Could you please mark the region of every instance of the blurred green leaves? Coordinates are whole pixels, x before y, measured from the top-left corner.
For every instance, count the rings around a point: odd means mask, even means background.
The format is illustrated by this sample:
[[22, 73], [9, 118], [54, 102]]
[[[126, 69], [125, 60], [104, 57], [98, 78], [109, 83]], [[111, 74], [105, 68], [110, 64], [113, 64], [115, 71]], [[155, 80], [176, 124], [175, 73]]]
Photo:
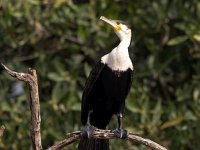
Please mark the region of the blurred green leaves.
[[[175, 150], [189, 149], [193, 150], [200, 149], [199, 139], [200, 135], [199, 118], [200, 120], [200, 70], [200, 40], [199, 36], [200, 8], [200, 2], [197, 0], [187, 1], [175, 0], [169, 1], [165, 0], [139, 1], [126, 0], [128, 1], [116, 0], [112, 1], [104, 0], [95, 1], [59, 0], [52, 1], [48, 0], [41, 1], [37, 0], [20, 0], [16, 1], [0, 1], [0, 61], [17, 71], [25, 72], [30, 67], [35, 68], [38, 74], [40, 98], [41, 102], [42, 130], [43, 147], [46, 148], [56, 141], [65, 137], [67, 132], [77, 130], [81, 128], [80, 117], [80, 111], [81, 97], [86, 78], [89, 74], [91, 69], [100, 58], [100, 57], [109, 52], [116, 46], [119, 41], [110, 27], [101, 22], [98, 18], [102, 15], [115, 19], [120, 19], [129, 23], [132, 27], [133, 39], [133, 44], [129, 50], [135, 69], [131, 91], [127, 99], [124, 117], [124, 127], [131, 131], [139, 133], [166, 146], [170, 149]], [[4, 125], [6, 130], [0, 144], [0, 149], [30, 149], [29, 130], [30, 120], [28, 88], [25, 85], [25, 91], [21, 96], [10, 99], [9, 94], [9, 90], [12, 85], [13, 80], [0, 70], [0, 125]], [[112, 149], [142, 150], [147, 148], [132, 142], [117, 141], [110, 141]], [[109, 128], [115, 128], [117, 123], [113, 120], [110, 124]], [[77, 143], [65, 148], [69, 150], [75, 149]]]
[[177, 36], [177, 37], [170, 39], [167, 44], [170, 46], [172, 46], [180, 44], [189, 38], [186, 36]]

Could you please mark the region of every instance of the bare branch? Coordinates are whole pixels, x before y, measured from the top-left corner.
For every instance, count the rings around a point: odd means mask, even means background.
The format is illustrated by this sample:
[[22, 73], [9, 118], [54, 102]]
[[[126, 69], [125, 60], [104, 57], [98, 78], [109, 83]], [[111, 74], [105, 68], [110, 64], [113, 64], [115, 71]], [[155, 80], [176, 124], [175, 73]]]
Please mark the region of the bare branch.
[[[40, 110], [39, 97], [38, 90], [37, 75], [35, 70], [29, 69], [28, 73], [21, 73], [13, 71], [8, 68], [4, 65], [2, 63], [3, 68], [7, 71], [7, 73], [16, 78], [23, 81], [28, 82], [30, 90], [30, 97], [31, 103], [30, 107], [31, 111], [31, 126], [32, 124], [31, 133], [32, 145], [34, 150], [41, 150], [42, 148], [41, 142], [40, 125], [41, 120], [40, 115]], [[167, 150], [166, 148], [158, 144], [153, 141], [141, 137], [137, 134], [131, 133], [129, 133], [127, 140], [129, 140], [134, 141], [147, 146], [152, 149], [157, 150]], [[80, 131], [76, 131], [76, 132], [69, 133], [66, 138], [62, 140], [57, 142], [52, 146], [47, 149], [50, 150], [57, 150], [62, 148], [80, 139]], [[109, 139], [118, 138], [109, 130], [104, 130], [96, 129], [92, 138], [101, 139]], [[2, 135], [4, 130], [3, 128], [2, 133]]]
[[[147, 146], [152, 149], [157, 150], [167, 150], [166, 148], [158, 144], [153, 141], [141, 137], [137, 134], [131, 133], [129, 133], [127, 141], [128, 140], [134, 141]], [[66, 138], [62, 140], [57, 142], [52, 146], [47, 149], [50, 150], [57, 150], [62, 148], [80, 139], [80, 131], [76, 131], [76, 132], [69, 133]], [[92, 138], [99, 139], [109, 139], [118, 138], [110, 131], [112, 130], [104, 130], [96, 129]]]
[[39, 99], [38, 88], [37, 77], [36, 70], [32, 69], [29, 69], [28, 73], [21, 73], [13, 71], [8, 68], [4, 65], [2, 64], [3, 69], [5, 69], [9, 75], [10, 75], [22, 81], [24, 81], [28, 83], [30, 91], [30, 100], [31, 118], [31, 134], [32, 146], [34, 150], [41, 150], [42, 148], [41, 142], [40, 125], [41, 120], [40, 115], [40, 106]]
[[8, 74], [12, 76], [13, 77], [17, 78], [19, 80], [27, 82], [31, 82], [29, 80], [32, 78], [30, 74], [24, 73], [19, 73], [11, 70], [3, 64], [1, 64], [4, 70], [6, 70]]

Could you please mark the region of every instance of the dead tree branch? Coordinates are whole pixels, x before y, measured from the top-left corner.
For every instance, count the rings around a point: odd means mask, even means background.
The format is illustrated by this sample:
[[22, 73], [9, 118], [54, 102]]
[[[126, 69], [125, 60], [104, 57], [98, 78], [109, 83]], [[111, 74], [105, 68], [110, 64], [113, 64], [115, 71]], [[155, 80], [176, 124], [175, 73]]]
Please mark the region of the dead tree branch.
[[[137, 142], [141, 144], [145, 145], [154, 150], [167, 150], [166, 148], [158, 144], [153, 141], [141, 137], [137, 134], [131, 133], [129, 133], [127, 141], [128, 140], [129, 140]], [[74, 131], [76, 132], [69, 133], [66, 138], [62, 140], [57, 142], [52, 146], [47, 149], [50, 150], [58, 150], [76, 141], [80, 139], [80, 131]], [[99, 139], [109, 139], [118, 138], [110, 131], [112, 130], [104, 130], [96, 129], [92, 138]]]
[[[29, 86], [30, 90], [30, 97], [31, 123], [31, 134], [32, 146], [34, 150], [42, 150], [41, 138], [40, 127], [41, 118], [40, 117], [40, 106], [39, 99], [38, 86], [36, 70], [32, 69], [29, 69], [28, 73], [21, 73], [13, 71], [8, 68], [4, 65], [2, 64], [3, 69], [7, 71], [8, 74], [18, 79], [19, 80], [27, 82]], [[157, 150], [167, 150], [166, 148], [148, 139], [143, 138], [137, 134], [131, 133], [129, 133], [127, 140], [129, 140], [134, 141], [147, 146], [152, 149]], [[69, 133], [66, 138], [62, 140], [57, 142], [52, 146], [47, 149], [50, 150], [57, 150], [62, 148], [80, 139], [80, 131], [76, 131], [76, 132]], [[92, 138], [103, 139], [111, 139], [116, 138], [113, 133], [109, 130], [104, 130], [96, 129]], [[4, 129], [3, 127], [0, 131], [2, 131], [2, 136], [3, 134]]]
[[29, 68], [28, 73], [21, 73], [13, 71], [8, 68], [4, 65], [2, 64], [3, 69], [6, 70], [7, 73], [13, 77], [17, 78], [19, 80], [27, 82], [29, 86], [30, 92], [30, 101], [31, 119], [31, 134], [32, 146], [34, 150], [41, 150], [42, 148], [41, 140], [40, 127], [41, 120], [40, 115], [40, 106], [39, 99], [38, 86], [36, 70], [32, 69], [30, 69]]

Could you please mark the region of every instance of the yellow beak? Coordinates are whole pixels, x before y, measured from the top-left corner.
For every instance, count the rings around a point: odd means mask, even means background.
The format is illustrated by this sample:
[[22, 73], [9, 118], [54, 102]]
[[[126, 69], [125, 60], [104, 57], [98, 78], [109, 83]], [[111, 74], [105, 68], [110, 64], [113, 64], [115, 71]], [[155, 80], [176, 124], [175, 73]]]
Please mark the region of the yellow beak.
[[117, 24], [117, 22], [113, 20], [107, 18], [103, 16], [101, 16], [100, 19], [101, 20], [107, 23], [113, 27], [115, 31], [120, 31], [121, 29], [121, 24]]

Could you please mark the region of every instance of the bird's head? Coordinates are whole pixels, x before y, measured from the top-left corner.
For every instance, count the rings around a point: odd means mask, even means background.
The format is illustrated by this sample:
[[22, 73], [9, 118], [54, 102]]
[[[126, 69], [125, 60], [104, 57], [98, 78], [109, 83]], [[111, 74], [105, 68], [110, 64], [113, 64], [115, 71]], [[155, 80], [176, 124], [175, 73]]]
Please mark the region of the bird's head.
[[128, 25], [124, 22], [119, 20], [112, 20], [107, 18], [103, 16], [102, 16], [99, 18], [113, 27], [115, 32], [122, 42], [122, 40], [129, 40], [130, 42], [131, 38], [131, 30]]

